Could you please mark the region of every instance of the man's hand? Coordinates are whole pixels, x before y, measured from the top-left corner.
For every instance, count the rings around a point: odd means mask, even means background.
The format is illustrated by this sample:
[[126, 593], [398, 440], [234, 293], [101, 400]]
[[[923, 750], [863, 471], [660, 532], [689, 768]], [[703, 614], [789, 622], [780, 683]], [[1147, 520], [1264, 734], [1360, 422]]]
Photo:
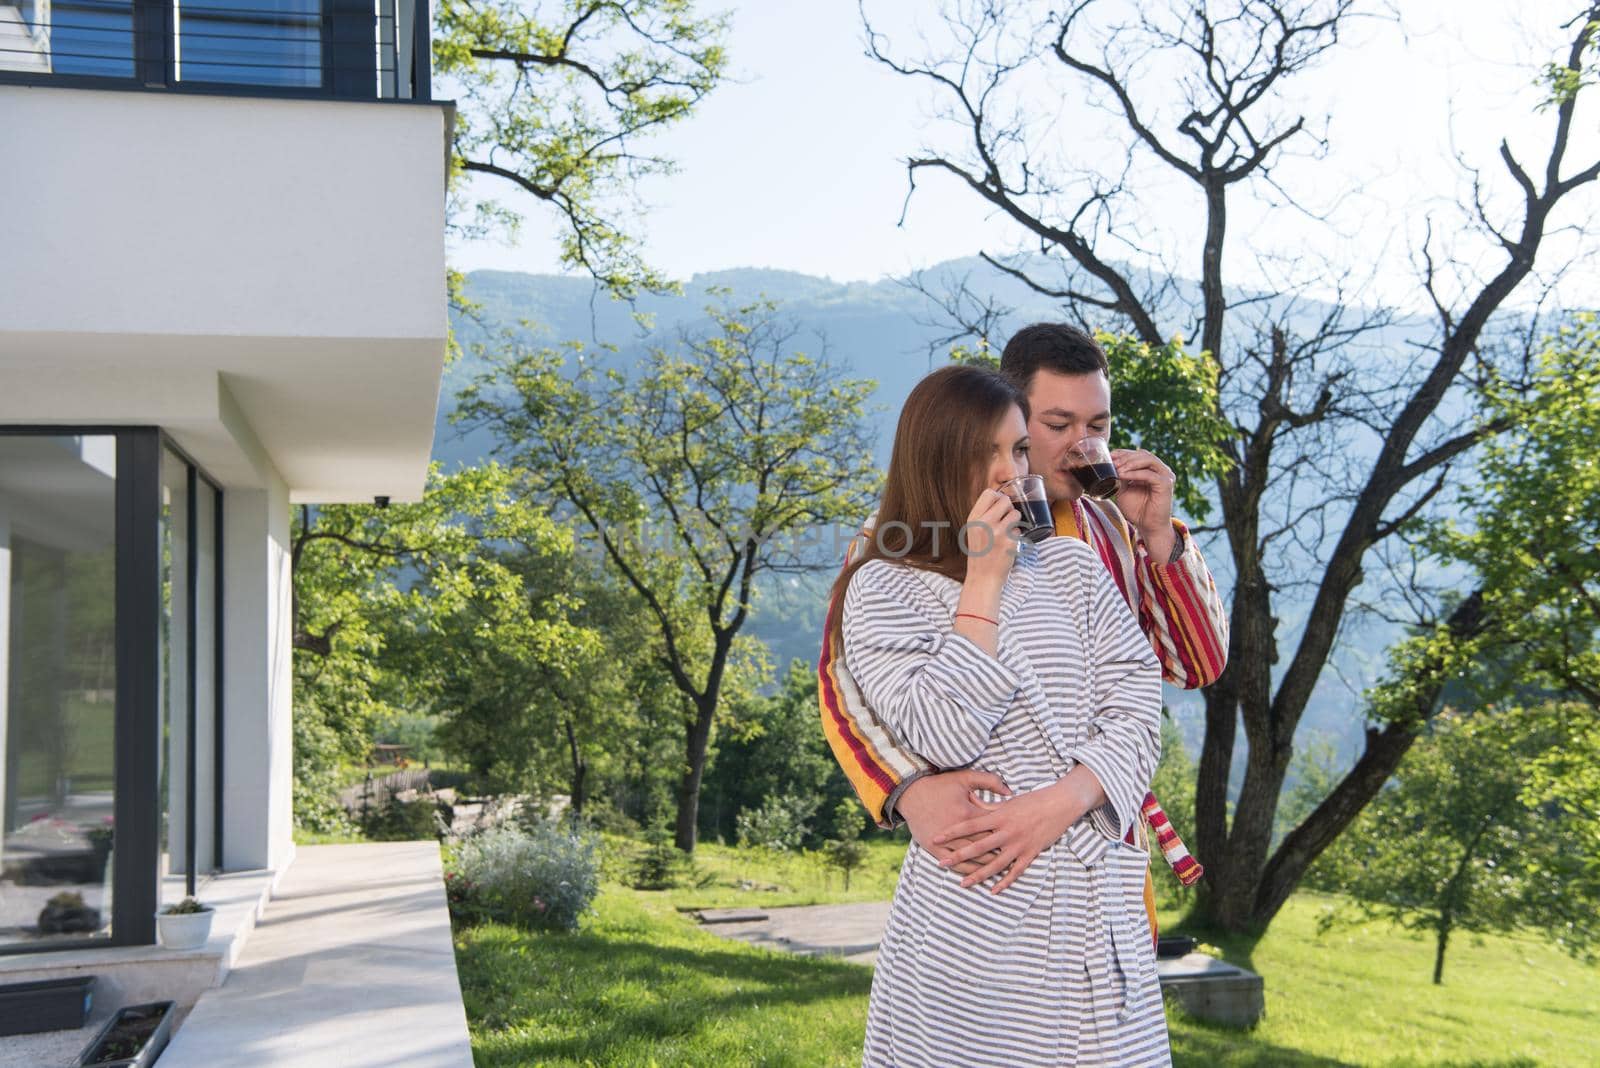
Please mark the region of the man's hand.
[[1119, 487], [1115, 500], [1119, 509], [1144, 542], [1151, 559], [1158, 563], [1165, 563], [1171, 558], [1176, 536], [1172, 526], [1172, 512], [1175, 477], [1173, 471], [1147, 450], [1114, 450], [1111, 454], [1119, 479]]
[[[942, 855], [940, 863], [966, 875], [961, 886], [970, 888], [1004, 871], [1004, 876], [989, 892], [997, 894], [1013, 883], [1035, 858], [1089, 811], [1107, 800], [1102, 785], [1090, 770], [1081, 765], [1055, 783], [996, 804], [972, 800], [981, 814], [959, 822], [934, 839], [935, 846], [960, 846], [952, 852]], [[969, 866], [972, 861], [981, 862], [975, 871]]]
[[[974, 790], [985, 790], [1004, 795], [1011, 794], [1003, 781], [991, 773], [973, 770], [958, 770], [926, 775], [913, 782], [896, 801], [895, 810], [906, 822], [916, 844], [931, 854], [936, 860], [944, 858], [969, 840], [963, 836], [935, 845], [934, 838], [961, 821], [982, 815], [983, 809], [971, 795]], [[968, 859], [954, 868], [963, 873], [977, 870], [982, 862], [978, 859]]]

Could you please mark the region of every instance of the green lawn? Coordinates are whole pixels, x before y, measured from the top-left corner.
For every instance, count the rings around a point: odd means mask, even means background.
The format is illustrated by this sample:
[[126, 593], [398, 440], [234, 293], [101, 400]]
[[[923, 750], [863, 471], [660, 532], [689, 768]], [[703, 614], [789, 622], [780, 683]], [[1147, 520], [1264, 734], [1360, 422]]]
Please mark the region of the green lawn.
[[[876, 835], [863, 841], [868, 853], [864, 865], [851, 873], [847, 891], [840, 871], [827, 867], [819, 853], [788, 854], [703, 843], [696, 848], [692, 867], [678, 888], [662, 892], [678, 909], [733, 907], [777, 907], [861, 901], [885, 900], [891, 898], [907, 842], [898, 836]], [[606, 874], [621, 879], [628, 862], [619, 858], [639, 848], [633, 842], [607, 835], [604, 847], [613, 855]]]
[[[824, 874], [817, 862], [705, 845], [697, 852], [695, 886], [648, 893], [608, 882], [583, 930], [573, 935], [537, 934], [491, 924], [457, 932], [457, 955], [478, 1066], [820, 1066], [858, 1064], [871, 972], [852, 964], [784, 955], [723, 940], [700, 930], [680, 911], [689, 907], [793, 904], [881, 898], [903, 845], [874, 838], [868, 872], [857, 872], [847, 896], [837, 873]], [[1316, 920], [1333, 899], [1304, 893], [1292, 900], [1267, 936], [1248, 952], [1242, 944], [1222, 946], [1229, 958], [1262, 972], [1267, 983], [1268, 1017], [1250, 1033], [1207, 1026], [1175, 1015], [1170, 1019], [1175, 1063], [1181, 1066], [1481, 1065], [1583, 1065], [1596, 1063], [1596, 1041], [1588, 1026], [1600, 1011], [1600, 968], [1579, 964], [1531, 938], [1461, 938], [1448, 957], [1444, 987], [1431, 985], [1432, 944], [1386, 925], [1367, 923], [1316, 936]]]
[[457, 955], [478, 1068], [550, 1066], [789, 1066], [807, 1068], [858, 1063], [871, 972], [850, 964], [788, 956], [754, 949], [709, 935], [678, 915], [663, 895], [607, 887], [597, 901], [598, 915], [574, 935], [533, 935], [496, 924], [471, 929], [457, 936]]
[[1237, 945], [1221, 945], [1228, 959], [1264, 975], [1268, 1015], [1244, 1042], [1236, 1034], [1186, 1021], [1173, 1023], [1174, 1051], [1180, 1061], [1221, 1065], [1329, 1064], [1462, 1066], [1589, 1065], [1600, 1063], [1600, 1042], [1591, 1027], [1600, 1017], [1600, 967], [1580, 964], [1535, 937], [1456, 936], [1447, 955], [1443, 986], [1432, 985], [1433, 941], [1378, 921], [1338, 927], [1320, 938], [1315, 930], [1319, 916], [1339, 903], [1331, 896], [1303, 892], [1291, 900], [1252, 953]]

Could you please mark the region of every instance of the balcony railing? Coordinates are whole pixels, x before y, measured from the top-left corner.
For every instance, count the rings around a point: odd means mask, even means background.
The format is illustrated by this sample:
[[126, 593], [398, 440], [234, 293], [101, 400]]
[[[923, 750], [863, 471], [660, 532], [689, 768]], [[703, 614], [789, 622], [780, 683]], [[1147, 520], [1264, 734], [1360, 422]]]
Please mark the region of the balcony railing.
[[25, 0], [0, 0], [0, 82], [48, 83], [326, 96], [350, 99], [430, 100], [430, 38], [428, 0]]

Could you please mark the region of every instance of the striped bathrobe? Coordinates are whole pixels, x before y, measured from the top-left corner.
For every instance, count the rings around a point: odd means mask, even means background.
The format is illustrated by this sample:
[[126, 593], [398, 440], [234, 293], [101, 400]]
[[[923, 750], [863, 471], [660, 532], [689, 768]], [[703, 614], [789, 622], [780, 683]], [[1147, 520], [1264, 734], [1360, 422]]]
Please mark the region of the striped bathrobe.
[[[1226, 612], [1206, 563], [1181, 521], [1172, 521], [1183, 550], [1176, 562], [1152, 561], [1113, 502], [1081, 499], [1053, 504], [1058, 536], [1079, 539], [1095, 551], [1147, 636], [1168, 682], [1189, 690], [1213, 683], [1225, 666], [1229, 638]], [[833, 657], [831, 636], [838, 617], [831, 605], [818, 665], [820, 710], [824, 733], [840, 765], [872, 817], [885, 829], [894, 827], [893, 802], [910, 782], [936, 766], [887, 731], [868, 700], [863, 700], [846, 665]], [[1169, 854], [1181, 878], [1194, 871]]]
[[940, 868], [925, 850], [908, 849], [879, 953], [869, 1007], [864, 1064], [876, 1068], [951, 1065], [1100, 1065], [1124, 1068], [1171, 1063], [1153, 951], [1142, 898], [1148, 854], [1125, 840], [1138, 817], [1159, 755], [1160, 667], [1150, 645], [1094, 552], [1077, 539], [1058, 538], [1022, 547], [1002, 595], [997, 658], [952, 631], [961, 584], [936, 574], [881, 560], [865, 564], [852, 579], [842, 604], [842, 647], [859, 690], [894, 734], [939, 766], [972, 766], [998, 774], [1019, 794], [1055, 782], [1080, 762], [1093, 770], [1109, 801], [1077, 822], [1000, 895], [960, 887], [960, 874]]

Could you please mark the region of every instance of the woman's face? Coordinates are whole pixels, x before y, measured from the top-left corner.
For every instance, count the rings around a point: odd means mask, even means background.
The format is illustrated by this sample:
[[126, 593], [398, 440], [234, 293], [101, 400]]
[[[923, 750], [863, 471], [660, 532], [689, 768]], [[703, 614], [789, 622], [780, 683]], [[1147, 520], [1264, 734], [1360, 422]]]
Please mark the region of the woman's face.
[[1012, 404], [997, 422], [994, 429], [992, 446], [983, 488], [996, 488], [1013, 478], [1029, 473], [1029, 436], [1027, 422], [1018, 406]]

